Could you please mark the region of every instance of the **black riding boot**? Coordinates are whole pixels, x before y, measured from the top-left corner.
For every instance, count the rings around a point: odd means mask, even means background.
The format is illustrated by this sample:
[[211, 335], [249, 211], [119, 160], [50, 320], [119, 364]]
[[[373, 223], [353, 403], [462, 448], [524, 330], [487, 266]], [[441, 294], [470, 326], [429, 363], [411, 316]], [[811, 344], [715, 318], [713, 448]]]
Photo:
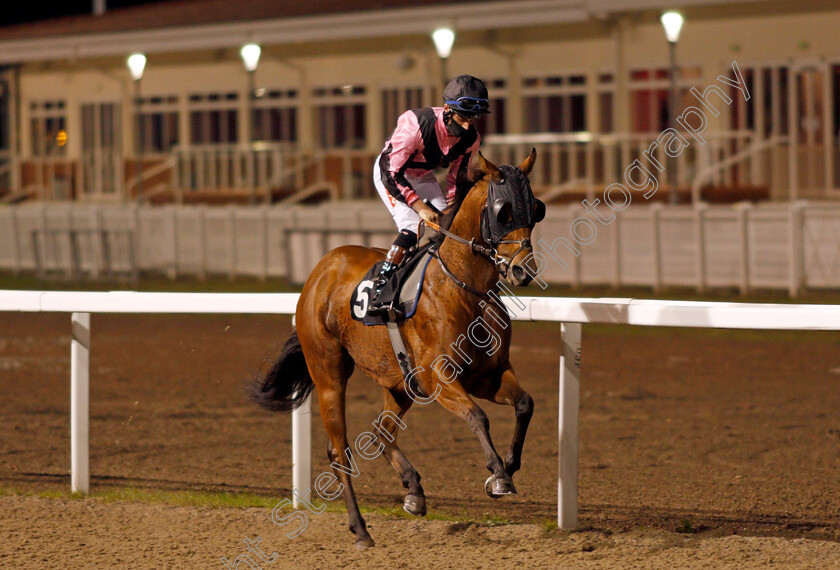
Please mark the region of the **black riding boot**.
[[392, 275], [399, 267], [405, 256], [406, 249], [395, 244], [389, 249], [386, 259], [374, 284], [374, 293], [371, 299], [370, 305], [367, 311], [368, 315], [376, 315], [386, 313], [390, 306], [390, 304], [378, 301], [379, 296]]

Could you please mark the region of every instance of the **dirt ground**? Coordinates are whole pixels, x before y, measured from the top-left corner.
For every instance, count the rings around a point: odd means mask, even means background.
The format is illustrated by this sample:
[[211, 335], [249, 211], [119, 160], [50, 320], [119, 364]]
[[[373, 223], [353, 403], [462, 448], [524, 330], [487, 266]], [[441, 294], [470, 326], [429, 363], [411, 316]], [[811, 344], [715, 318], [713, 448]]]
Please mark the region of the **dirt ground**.
[[[0, 546], [1, 568], [222, 568], [222, 555], [231, 561], [247, 551], [243, 539], [261, 537], [263, 551], [279, 555], [262, 568], [385, 567], [456, 567], [745, 568], [840, 568], [840, 335], [831, 333], [764, 333], [593, 326], [584, 327], [580, 441], [580, 532], [551, 529], [556, 510], [557, 442], [557, 385], [559, 325], [516, 324], [512, 360], [523, 385], [535, 398], [536, 408], [516, 482], [519, 494], [494, 501], [483, 493], [486, 470], [480, 447], [467, 426], [437, 405], [417, 406], [408, 413], [400, 444], [422, 476], [433, 521], [372, 513], [366, 515], [377, 548], [356, 553], [343, 512], [312, 515], [305, 533], [292, 541], [283, 535], [291, 529], [272, 524], [270, 509], [192, 507], [90, 499], [45, 498], [44, 491], [69, 489], [69, 315], [0, 313]], [[243, 399], [243, 384], [272, 359], [291, 328], [287, 316], [94, 315], [92, 319], [91, 397], [91, 488], [238, 491], [278, 498], [289, 497], [291, 481], [290, 417], [266, 413]], [[403, 492], [397, 476], [384, 460], [360, 461], [355, 488], [364, 508], [399, 508]], [[355, 376], [347, 393], [350, 434], [364, 432], [379, 412], [381, 390], [363, 375]], [[513, 425], [513, 410], [484, 402], [497, 450], [506, 451]], [[328, 469], [325, 434], [314, 411], [313, 475]]]

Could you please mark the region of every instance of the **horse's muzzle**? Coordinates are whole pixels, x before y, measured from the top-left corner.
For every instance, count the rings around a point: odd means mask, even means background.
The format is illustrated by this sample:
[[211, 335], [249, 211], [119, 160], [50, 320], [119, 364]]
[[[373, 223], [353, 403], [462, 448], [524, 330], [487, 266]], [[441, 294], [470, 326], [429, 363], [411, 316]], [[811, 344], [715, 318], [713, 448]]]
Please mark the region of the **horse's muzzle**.
[[512, 265], [507, 276], [509, 282], [515, 286], [526, 286], [532, 281], [532, 275], [527, 272], [521, 265]]

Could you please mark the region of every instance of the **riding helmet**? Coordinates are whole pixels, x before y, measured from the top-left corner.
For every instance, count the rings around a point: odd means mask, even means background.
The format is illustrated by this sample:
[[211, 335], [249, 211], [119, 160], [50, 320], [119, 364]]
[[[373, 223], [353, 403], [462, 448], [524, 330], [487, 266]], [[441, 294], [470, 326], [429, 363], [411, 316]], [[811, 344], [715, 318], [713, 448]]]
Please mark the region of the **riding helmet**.
[[443, 99], [449, 106], [452, 110], [468, 113], [475, 113], [486, 114], [490, 113], [488, 97], [488, 91], [483, 81], [471, 75], [461, 75], [452, 79], [445, 87], [443, 93]]

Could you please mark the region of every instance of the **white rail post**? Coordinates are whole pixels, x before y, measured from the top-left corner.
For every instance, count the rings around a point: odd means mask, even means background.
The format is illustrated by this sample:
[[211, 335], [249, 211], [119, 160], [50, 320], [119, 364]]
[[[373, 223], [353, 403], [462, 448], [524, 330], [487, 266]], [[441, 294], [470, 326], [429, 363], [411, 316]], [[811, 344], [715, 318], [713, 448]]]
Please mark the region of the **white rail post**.
[[71, 356], [71, 404], [70, 408], [71, 440], [71, 491], [88, 494], [89, 490], [89, 362], [90, 340], [90, 313], [72, 313], [71, 321], [72, 327]]
[[558, 456], [559, 466], [557, 523], [559, 529], [576, 529], [578, 518], [578, 467], [580, 368], [581, 362], [581, 339], [582, 325], [578, 323], [561, 323], [562, 350], [560, 360], [559, 391], [559, 451]]
[[[311, 393], [301, 406], [292, 412], [292, 447], [293, 489], [292, 507], [296, 509], [303, 507], [297, 496], [306, 497], [306, 491], [311, 490], [311, 402], [312, 398]], [[292, 322], [293, 328], [296, 324], [296, 316], [292, 315]]]
[[293, 498], [293, 508], [302, 508], [298, 496], [306, 497], [306, 492], [311, 489], [311, 402], [312, 398], [311, 393], [302, 405], [292, 412], [292, 450], [293, 484]]

